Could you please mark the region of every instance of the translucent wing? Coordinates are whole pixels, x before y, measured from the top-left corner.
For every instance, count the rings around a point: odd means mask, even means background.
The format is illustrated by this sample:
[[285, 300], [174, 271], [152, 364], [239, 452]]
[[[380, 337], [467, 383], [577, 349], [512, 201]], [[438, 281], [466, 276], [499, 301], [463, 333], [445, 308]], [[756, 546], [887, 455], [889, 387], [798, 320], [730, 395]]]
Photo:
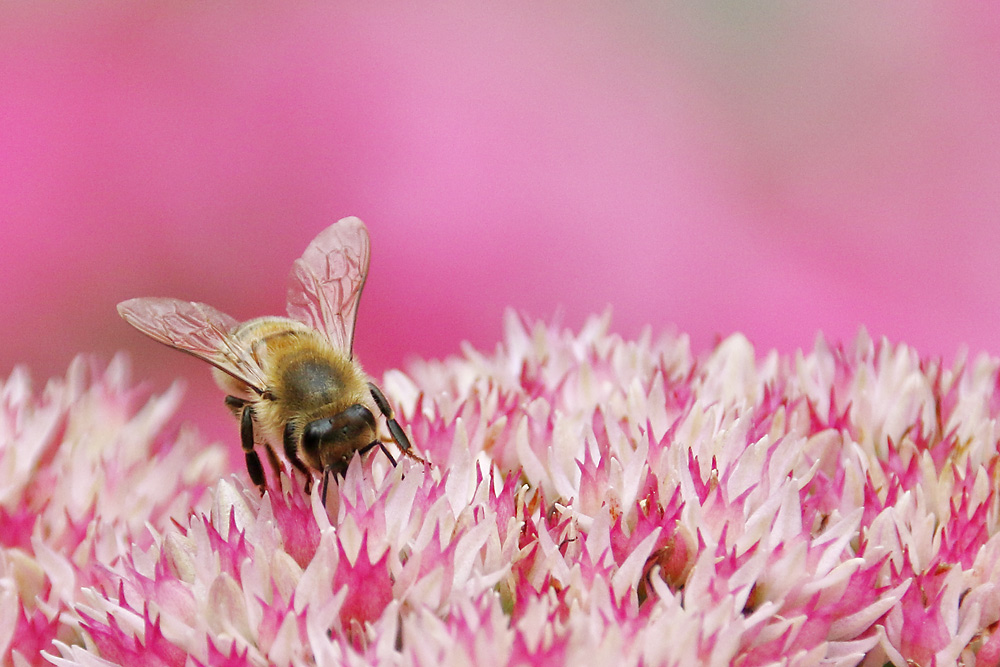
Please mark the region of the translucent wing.
[[137, 298], [118, 303], [117, 310], [124, 320], [140, 331], [155, 340], [204, 360], [253, 388], [261, 394], [266, 386], [261, 369], [250, 353], [235, 343], [229, 334], [240, 324], [236, 319], [205, 304], [169, 298]]
[[290, 317], [323, 332], [333, 345], [350, 355], [359, 300], [368, 272], [370, 253], [370, 240], [364, 223], [356, 217], [349, 217], [336, 222], [318, 235], [294, 264], [291, 272], [287, 311]]

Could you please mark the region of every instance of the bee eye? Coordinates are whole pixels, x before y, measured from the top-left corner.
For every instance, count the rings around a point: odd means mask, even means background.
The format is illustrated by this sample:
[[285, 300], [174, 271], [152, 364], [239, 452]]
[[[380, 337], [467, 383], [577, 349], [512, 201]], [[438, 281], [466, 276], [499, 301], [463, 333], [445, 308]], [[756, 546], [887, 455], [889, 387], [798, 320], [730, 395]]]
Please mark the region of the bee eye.
[[304, 446], [308, 449], [315, 449], [325, 439], [327, 439], [332, 429], [331, 419], [327, 418], [313, 421], [306, 425], [302, 437]]
[[303, 430], [300, 446], [304, 452], [308, 452], [311, 456], [317, 459], [321, 459], [320, 452], [324, 449], [323, 444], [336, 440], [336, 431], [330, 418], [325, 418], [313, 421], [307, 424]]

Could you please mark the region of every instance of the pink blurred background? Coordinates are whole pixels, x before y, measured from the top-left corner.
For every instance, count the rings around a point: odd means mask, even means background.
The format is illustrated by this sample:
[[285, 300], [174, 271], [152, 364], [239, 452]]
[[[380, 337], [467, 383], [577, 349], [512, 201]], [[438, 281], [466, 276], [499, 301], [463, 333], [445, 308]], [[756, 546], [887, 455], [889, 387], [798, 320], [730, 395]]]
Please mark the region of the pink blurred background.
[[38, 379], [62, 373], [75, 352], [131, 352], [139, 376], [160, 390], [175, 376], [189, 379], [188, 405], [208, 434], [232, 437], [233, 428], [204, 365], [145, 340], [119, 320], [114, 305], [134, 295], [163, 295], [205, 301], [240, 318], [283, 312], [287, 269], [317, 231], [346, 214], [365, 219], [373, 238], [373, 264], [358, 323], [356, 353], [375, 376], [412, 358], [447, 356], [465, 339], [490, 350], [499, 338], [504, 307], [574, 326], [611, 304], [615, 330], [632, 337], [645, 325], [688, 332], [699, 351], [730, 332], [743, 331], [761, 350], [810, 348], [817, 332], [850, 340], [860, 327], [948, 358], [962, 345], [1000, 355], [1000, 22], [994, 5], [701, 3], [681, 10], [648, 3], [613, 6], [554, 2], [520, 6], [448, 3], [420, 9], [406, 5], [260, 2], [221, 7], [190, 3], [5, 3], [0, 6], [0, 374], [23, 361]]

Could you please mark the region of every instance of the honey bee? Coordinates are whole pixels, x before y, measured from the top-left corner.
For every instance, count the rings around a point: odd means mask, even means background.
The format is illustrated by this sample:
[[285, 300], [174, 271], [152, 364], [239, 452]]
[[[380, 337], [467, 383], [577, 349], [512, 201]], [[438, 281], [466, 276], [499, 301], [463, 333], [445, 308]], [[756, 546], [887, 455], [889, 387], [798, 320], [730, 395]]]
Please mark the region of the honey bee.
[[352, 217], [338, 221], [316, 236], [293, 266], [287, 298], [287, 317], [260, 317], [242, 323], [206, 304], [169, 298], [134, 298], [116, 306], [124, 320], [153, 339], [212, 364], [215, 381], [226, 393], [225, 403], [239, 420], [241, 442], [250, 478], [263, 495], [266, 488], [265, 474], [255, 444], [263, 443], [275, 474], [281, 469], [274, 448], [280, 442], [286, 457], [306, 478], [305, 492], [312, 492], [312, 470], [322, 473], [322, 496], [325, 503], [329, 475], [343, 474], [355, 453], [362, 454], [378, 446], [395, 466], [396, 462], [380, 438], [369, 400], [384, 417], [392, 439], [405, 454], [411, 445], [384, 395], [352, 358], [352, 346], [358, 306], [369, 268], [370, 239], [363, 221]]

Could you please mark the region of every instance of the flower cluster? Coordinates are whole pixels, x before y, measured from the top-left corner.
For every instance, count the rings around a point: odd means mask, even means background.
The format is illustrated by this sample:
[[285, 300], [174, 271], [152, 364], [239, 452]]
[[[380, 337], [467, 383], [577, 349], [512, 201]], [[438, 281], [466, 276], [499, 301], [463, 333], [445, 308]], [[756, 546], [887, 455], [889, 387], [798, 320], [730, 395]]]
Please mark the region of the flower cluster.
[[28, 374], [19, 368], [0, 386], [0, 665], [45, 664], [39, 651], [51, 648], [53, 639], [72, 644], [81, 642], [78, 607], [84, 600], [84, 591], [107, 582], [119, 560], [135, 549], [153, 543], [147, 525], [168, 526], [171, 517], [185, 517], [191, 508], [210, 499], [209, 490], [225, 472], [226, 453], [219, 448], [205, 448], [194, 431], [172, 429], [168, 426], [182, 393], [177, 385], [161, 396], [150, 398], [147, 392], [129, 386], [127, 363], [119, 356], [105, 370], [79, 357], [64, 379], [51, 381], [38, 396], [34, 393]]
[[301, 475], [283, 475], [262, 498], [241, 471], [218, 480], [224, 449], [200, 446], [191, 435], [162, 436], [173, 393], [136, 408], [116, 365], [88, 386], [75, 371], [36, 400], [18, 373], [2, 387], [0, 507], [4, 526], [0, 556], [0, 644], [7, 664], [29, 665], [41, 655], [57, 665], [502, 665], [541, 664], [646, 665], [1000, 665], [1000, 582], [999, 359], [961, 357], [950, 367], [861, 333], [850, 346], [831, 346], [819, 337], [810, 353], [756, 355], [747, 339], [735, 335], [696, 356], [683, 335], [625, 341], [608, 331], [609, 316], [592, 318], [577, 334], [507, 316], [505, 341], [492, 355], [465, 348], [461, 356], [388, 373], [383, 383], [421, 459], [403, 456], [395, 468], [378, 450], [355, 459], [324, 502], [303, 492]]

